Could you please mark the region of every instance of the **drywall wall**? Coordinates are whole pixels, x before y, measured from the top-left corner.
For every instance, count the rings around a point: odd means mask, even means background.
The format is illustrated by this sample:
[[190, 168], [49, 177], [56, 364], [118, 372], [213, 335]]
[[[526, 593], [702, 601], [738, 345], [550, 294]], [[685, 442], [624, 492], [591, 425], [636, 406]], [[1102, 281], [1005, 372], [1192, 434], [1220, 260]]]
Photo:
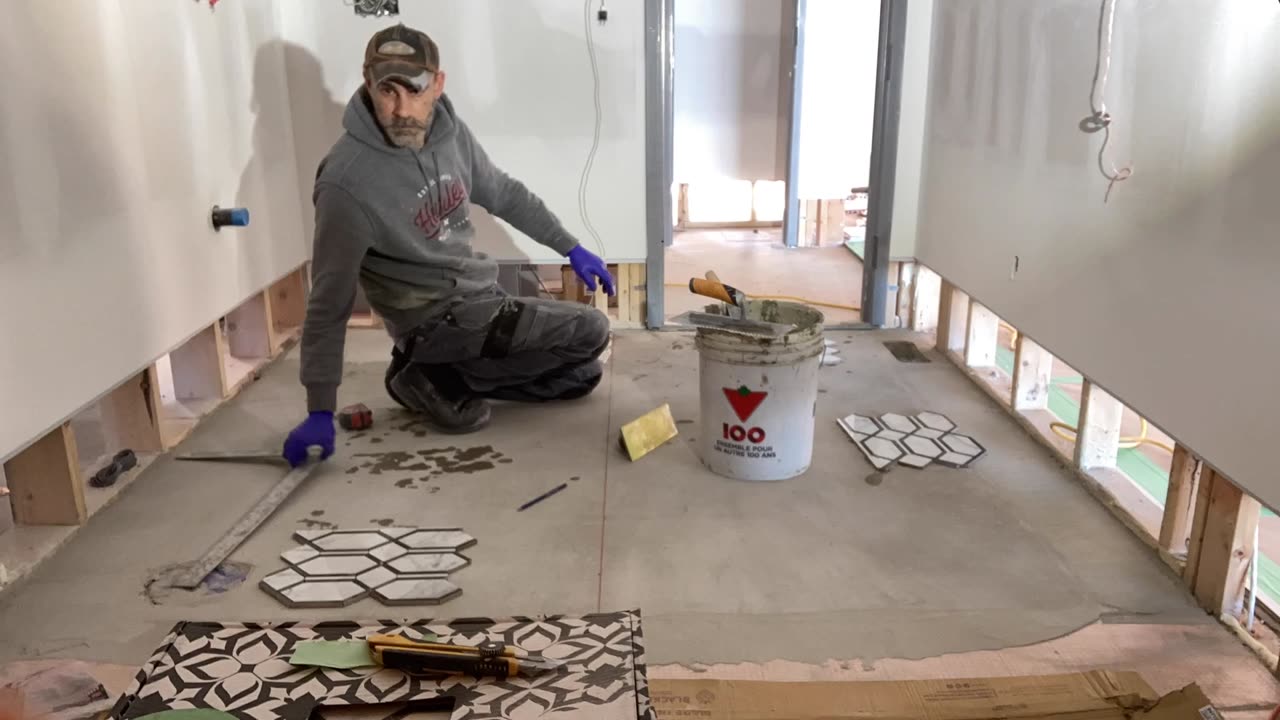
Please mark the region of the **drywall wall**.
[[[0, 30], [0, 96], [5, 97], [0, 119], [0, 383], [0, 458], [8, 457], [92, 399], [133, 374], [307, 258], [296, 198], [296, 174], [283, 57], [273, 2], [223, 3], [214, 12], [204, 3], [140, 0], [120, 3], [10, 3]], [[251, 226], [214, 232], [208, 218], [213, 205], [249, 207]]]
[[893, 259], [911, 259], [915, 257], [927, 101], [932, 40], [932, 24], [934, 0], [908, 0], [904, 48], [904, 56], [900, 75], [901, 83], [901, 97], [892, 217], [890, 254]]
[[1280, 204], [1275, 200], [1280, 178], [1280, 4], [1267, 0], [1117, 0], [1108, 83], [1102, 93], [1113, 123], [1104, 169], [1132, 164], [1132, 177], [1108, 191], [1098, 163], [1104, 133], [1083, 133], [1079, 124], [1090, 112], [1101, 3], [1095, 0], [1014, 3], [995, 0], [936, 3], [918, 246], [919, 259], [1157, 424], [1271, 507], [1280, 507], [1280, 479], [1272, 451], [1280, 434], [1275, 358], [1280, 357], [1280, 328], [1273, 315], [1280, 302]]
[[701, 183], [722, 180], [784, 180], [786, 176], [787, 122], [792, 67], [795, 51], [794, 0], [679, 0], [675, 1], [674, 75], [674, 178], [676, 183]]
[[[588, 23], [583, 2], [478, 0], [464, 2], [402, 2], [398, 18], [357, 17], [349, 3], [332, 1], [282, 4], [288, 46], [286, 52], [298, 150], [299, 200], [306, 215], [312, 215], [311, 191], [317, 164], [340, 135], [343, 109], [362, 81], [363, 52], [371, 34], [398, 21], [428, 33], [440, 46], [448, 96], [495, 163], [535, 191], [581, 242], [612, 261], [640, 261], [646, 257], [644, 2], [611, 3], [607, 23], [597, 24], [593, 5], [589, 21], [600, 78], [600, 138], [586, 194], [591, 221], [604, 248], [593, 239], [579, 211], [579, 184], [593, 144], [596, 112], [592, 63], [587, 40]], [[473, 219], [478, 227], [476, 247], [499, 259], [560, 263], [565, 259], [477, 208]]]
[[799, 199], [844, 199], [853, 187], [868, 187], [874, 114], [879, 30], [880, 0], [806, 0], [805, 8], [800, 110], [799, 159], [797, 189]]

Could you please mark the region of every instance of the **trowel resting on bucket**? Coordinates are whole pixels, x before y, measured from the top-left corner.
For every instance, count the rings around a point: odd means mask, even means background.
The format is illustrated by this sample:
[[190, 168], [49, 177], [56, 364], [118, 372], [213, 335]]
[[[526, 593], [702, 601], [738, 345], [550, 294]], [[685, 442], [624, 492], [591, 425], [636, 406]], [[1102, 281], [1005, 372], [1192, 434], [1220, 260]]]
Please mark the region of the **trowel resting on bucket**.
[[795, 325], [766, 322], [757, 320], [746, 320], [713, 313], [689, 311], [672, 318], [671, 323], [721, 330], [732, 333], [755, 337], [775, 338], [784, 336], [795, 329]]
[[745, 320], [749, 299], [746, 294], [734, 287], [723, 283], [714, 271], [708, 270], [705, 274], [705, 279], [691, 278], [689, 282], [689, 288], [692, 293], [720, 300], [728, 304], [729, 316]]
[[690, 292], [726, 302], [731, 307], [730, 314], [690, 311], [671, 319], [673, 323], [709, 328], [747, 336], [773, 338], [781, 337], [794, 330], [796, 325], [769, 322], [762, 320], [747, 318], [747, 310], [749, 305], [747, 296], [738, 289], [720, 282], [713, 272], [707, 272], [707, 279], [693, 278], [689, 281]]

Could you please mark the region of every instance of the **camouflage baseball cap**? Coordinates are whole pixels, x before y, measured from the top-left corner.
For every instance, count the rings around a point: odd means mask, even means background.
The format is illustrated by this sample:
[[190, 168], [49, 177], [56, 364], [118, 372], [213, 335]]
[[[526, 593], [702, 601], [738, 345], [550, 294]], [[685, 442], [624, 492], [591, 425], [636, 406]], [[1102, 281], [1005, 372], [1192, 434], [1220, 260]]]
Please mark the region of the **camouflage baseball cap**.
[[439, 68], [439, 50], [435, 42], [423, 32], [398, 24], [382, 30], [373, 35], [366, 48], [364, 66], [365, 75], [373, 86], [388, 80], [399, 80], [419, 92], [429, 86], [435, 73]]

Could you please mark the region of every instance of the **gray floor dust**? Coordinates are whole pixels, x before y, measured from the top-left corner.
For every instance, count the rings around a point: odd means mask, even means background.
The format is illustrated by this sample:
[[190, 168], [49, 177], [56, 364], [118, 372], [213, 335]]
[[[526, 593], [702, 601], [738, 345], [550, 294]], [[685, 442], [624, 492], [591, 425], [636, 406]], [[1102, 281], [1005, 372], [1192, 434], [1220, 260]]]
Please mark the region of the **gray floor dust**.
[[[1137, 616], [1184, 622], [1204, 619], [1170, 572], [997, 407], [948, 363], [900, 364], [881, 343], [908, 333], [833, 333], [845, 362], [822, 369], [814, 466], [800, 478], [780, 483], [745, 483], [714, 476], [701, 467], [694, 446], [698, 428], [697, 359], [689, 334], [625, 332], [616, 338], [608, 375], [596, 393], [580, 401], [540, 406], [500, 405], [489, 428], [468, 437], [438, 437], [395, 408], [382, 389], [386, 337], [368, 330], [351, 332], [340, 403], [366, 402], [377, 419], [371, 431], [339, 434], [338, 452], [231, 559], [251, 566], [246, 582], [217, 592], [147, 592], [148, 581], [164, 567], [195, 558], [270, 487], [283, 471], [272, 467], [182, 463], [163, 457], [20, 587], [0, 598], [0, 660], [54, 655], [121, 663], [141, 663], [178, 620], [300, 620], [567, 613], [640, 608], [651, 663], [904, 658], [1026, 644], [1062, 635], [1105, 616]], [[388, 609], [369, 599], [344, 609], [288, 610], [257, 587], [259, 579], [278, 568], [295, 529], [394, 525], [461, 527], [480, 541], [464, 552], [473, 563], [453, 576], [464, 594], [441, 607]], [[969, 469], [894, 467], [879, 477], [833, 421], [838, 415], [942, 411], [989, 451]], [[182, 450], [273, 449], [304, 410], [295, 350], [199, 427]], [[619, 425], [669, 401], [681, 436], [633, 464], [616, 449]], [[523, 513], [518, 505], [563, 482], [570, 487]]]

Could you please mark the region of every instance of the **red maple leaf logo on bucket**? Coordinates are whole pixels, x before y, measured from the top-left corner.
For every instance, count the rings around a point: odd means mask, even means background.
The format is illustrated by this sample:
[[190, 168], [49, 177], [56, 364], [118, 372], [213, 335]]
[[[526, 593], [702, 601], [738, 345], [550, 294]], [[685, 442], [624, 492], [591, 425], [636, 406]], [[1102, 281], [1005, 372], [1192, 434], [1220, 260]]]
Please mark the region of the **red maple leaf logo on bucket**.
[[741, 422], [745, 423], [767, 397], [767, 392], [750, 391], [745, 385], [738, 388], [722, 388], [726, 398]]

